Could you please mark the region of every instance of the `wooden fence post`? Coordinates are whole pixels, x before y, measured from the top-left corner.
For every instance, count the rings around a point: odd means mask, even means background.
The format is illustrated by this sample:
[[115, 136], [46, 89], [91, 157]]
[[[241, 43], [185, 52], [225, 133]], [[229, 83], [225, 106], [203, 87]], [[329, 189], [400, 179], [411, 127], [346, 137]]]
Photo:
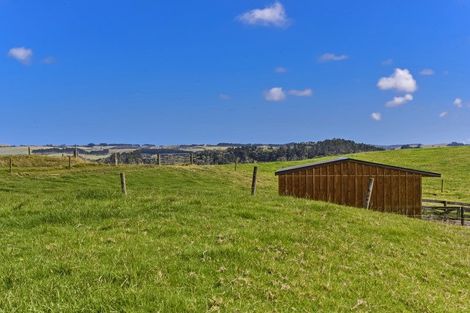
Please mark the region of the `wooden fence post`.
[[159, 154], [157, 154], [157, 165], [160, 166], [161, 164], [161, 155]]
[[28, 156], [31, 156], [31, 147], [28, 146]]
[[70, 170], [72, 168], [71, 161], [71, 156], [68, 156], [68, 169]]
[[460, 215], [461, 225], [464, 226], [465, 226], [465, 216], [464, 218], [465, 211], [465, 207], [462, 206], [460, 209]]
[[367, 209], [371, 208], [370, 207], [370, 203], [371, 201], [374, 184], [374, 178], [370, 177], [372, 178], [369, 178], [369, 181], [367, 193], [364, 202], [364, 207]]
[[256, 193], [257, 174], [258, 168], [256, 165], [253, 170], [252, 182], [251, 191], [251, 195], [253, 195], [253, 197]]
[[447, 201], [444, 201], [443, 204], [445, 209], [444, 211], [445, 215], [444, 216], [444, 221], [447, 221], [449, 212], [448, 213], [447, 206], [448, 206]]
[[122, 193], [125, 195], [127, 195], [126, 180], [125, 173], [120, 173], [121, 189]]
[[117, 166], [118, 166], [119, 162], [118, 158], [118, 154], [116, 153], [114, 153], [114, 165]]
[[445, 192], [444, 191], [444, 179], [442, 179], [441, 182], [441, 193]]
[[11, 157], [9, 159], [9, 170], [10, 174], [13, 174], [13, 161]]
[[194, 157], [192, 152], [190, 155], [190, 164], [193, 165], [194, 163]]
[[237, 169], [239, 158], [236, 158], [235, 161], [234, 168], [236, 172], [237, 170]]

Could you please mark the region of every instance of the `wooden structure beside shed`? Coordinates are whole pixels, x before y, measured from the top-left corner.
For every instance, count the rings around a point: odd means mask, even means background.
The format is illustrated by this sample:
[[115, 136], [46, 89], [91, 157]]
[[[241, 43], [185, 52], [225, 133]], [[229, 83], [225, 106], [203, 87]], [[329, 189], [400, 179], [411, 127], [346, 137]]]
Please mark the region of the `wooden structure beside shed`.
[[437, 173], [429, 172], [348, 158], [342, 158], [334, 160], [285, 168], [277, 171], [280, 195], [292, 196], [356, 207], [363, 207], [370, 187], [370, 182], [373, 181], [372, 191], [369, 198], [370, 202], [369, 208], [377, 211], [390, 212], [411, 216], [420, 216], [422, 205], [422, 177], [442, 177]]

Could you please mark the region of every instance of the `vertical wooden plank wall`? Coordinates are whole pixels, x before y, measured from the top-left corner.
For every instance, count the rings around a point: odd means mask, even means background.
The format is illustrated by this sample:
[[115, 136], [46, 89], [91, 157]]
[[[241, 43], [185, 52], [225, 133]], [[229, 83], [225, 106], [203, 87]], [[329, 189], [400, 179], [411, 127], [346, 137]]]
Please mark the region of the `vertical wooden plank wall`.
[[318, 200], [326, 201], [328, 200], [326, 196], [328, 189], [328, 182], [326, 174], [327, 174], [327, 167], [320, 167], [319, 169], [318, 167], [320, 181], [319, 181]]
[[417, 216], [421, 214], [421, 176], [401, 170], [368, 165], [349, 161], [322, 165], [312, 168], [300, 169], [292, 172], [282, 173], [278, 176], [279, 194], [324, 201], [362, 208], [370, 177], [375, 179], [370, 208], [377, 211], [390, 212], [412, 216]]
[[306, 169], [305, 171], [306, 175], [305, 179], [306, 185], [306, 192], [305, 197], [309, 199], [313, 199], [313, 178], [312, 169]]
[[377, 174], [375, 177], [375, 182], [374, 180], [375, 188], [376, 196], [377, 196], [375, 209], [379, 211], [384, 211], [384, 205], [385, 201], [384, 194], [384, 173], [385, 169], [383, 168], [377, 168]]

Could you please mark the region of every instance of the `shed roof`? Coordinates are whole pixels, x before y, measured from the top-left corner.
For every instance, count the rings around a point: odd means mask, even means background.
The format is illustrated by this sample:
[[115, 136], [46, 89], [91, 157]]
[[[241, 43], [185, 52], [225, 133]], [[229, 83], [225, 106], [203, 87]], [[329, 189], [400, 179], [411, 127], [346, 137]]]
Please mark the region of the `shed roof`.
[[275, 172], [276, 175], [292, 172], [301, 169], [305, 169], [312, 168], [324, 165], [333, 164], [342, 162], [347, 161], [352, 161], [357, 163], [379, 167], [390, 169], [400, 170], [420, 175], [424, 177], [441, 177], [441, 174], [432, 172], [424, 171], [413, 169], [401, 167], [378, 163], [367, 161], [359, 160], [351, 158], [339, 158], [337, 159], [331, 160], [312, 163], [296, 166], [289, 167], [281, 169]]

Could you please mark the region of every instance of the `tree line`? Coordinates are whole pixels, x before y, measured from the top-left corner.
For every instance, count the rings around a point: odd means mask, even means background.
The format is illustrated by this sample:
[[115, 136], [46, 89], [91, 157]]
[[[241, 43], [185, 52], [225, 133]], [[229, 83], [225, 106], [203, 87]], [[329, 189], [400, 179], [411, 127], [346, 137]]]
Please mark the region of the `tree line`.
[[116, 156], [122, 164], [153, 164], [157, 163], [157, 155], [163, 155], [167, 158], [172, 155], [182, 160], [186, 154], [189, 163], [189, 157], [192, 153], [193, 163], [204, 165], [215, 164], [225, 164], [237, 162], [244, 163], [282, 161], [291, 161], [309, 159], [316, 157], [363, 152], [384, 150], [382, 148], [375, 146], [342, 139], [332, 139], [316, 142], [291, 143], [282, 145], [245, 145], [230, 147], [226, 149], [211, 149], [199, 151], [193, 151], [174, 149], [138, 149], [134, 151], [111, 156], [102, 160], [105, 163], [113, 163]]

